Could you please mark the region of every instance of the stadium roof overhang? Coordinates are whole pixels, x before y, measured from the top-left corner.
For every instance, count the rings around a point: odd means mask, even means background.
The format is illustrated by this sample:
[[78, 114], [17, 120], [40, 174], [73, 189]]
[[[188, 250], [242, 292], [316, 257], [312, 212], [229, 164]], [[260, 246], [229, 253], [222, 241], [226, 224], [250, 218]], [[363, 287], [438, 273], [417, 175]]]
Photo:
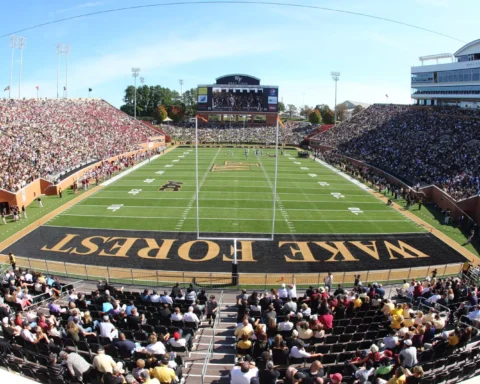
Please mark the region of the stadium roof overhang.
[[457, 51], [454, 54], [455, 57], [467, 55], [472, 54], [479, 54], [480, 52], [480, 39], [477, 39], [465, 45]]

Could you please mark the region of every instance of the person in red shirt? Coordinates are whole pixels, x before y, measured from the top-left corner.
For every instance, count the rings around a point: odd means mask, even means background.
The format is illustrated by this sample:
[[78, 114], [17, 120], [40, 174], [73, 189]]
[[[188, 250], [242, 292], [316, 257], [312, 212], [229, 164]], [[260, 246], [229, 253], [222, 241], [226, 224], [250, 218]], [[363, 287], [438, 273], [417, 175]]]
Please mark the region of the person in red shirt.
[[332, 329], [333, 327], [333, 316], [330, 311], [329, 313], [318, 316], [318, 321], [323, 325], [325, 329]]

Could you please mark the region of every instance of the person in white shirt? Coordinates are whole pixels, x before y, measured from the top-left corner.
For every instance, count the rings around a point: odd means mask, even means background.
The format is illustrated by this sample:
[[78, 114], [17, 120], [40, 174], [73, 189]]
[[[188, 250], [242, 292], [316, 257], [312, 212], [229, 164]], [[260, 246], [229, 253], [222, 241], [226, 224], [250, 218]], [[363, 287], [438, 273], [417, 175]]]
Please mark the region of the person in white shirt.
[[20, 333], [21, 337], [25, 340], [29, 342], [34, 343], [36, 339], [34, 335], [30, 332], [29, 325], [30, 324], [26, 321], [25, 320], [22, 324], [22, 329]]
[[183, 316], [181, 312], [179, 307], [177, 307], [176, 306], [175, 311], [171, 316], [171, 320], [176, 321], [181, 321], [183, 320]]
[[29, 270], [27, 270], [25, 276], [24, 275], [25, 279], [25, 282], [28, 283], [32, 283], [33, 281], [33, 277]]
[[70, 304], [70, 302], [75, 302], [78, 298], [78, 296], [74, 290], [75, 289], [71, 289], [67, 295], [67, 300]]
[[286, 299], [288, 296], [288, 292], [286, 288], [285, 284], [282, 284], [280, 289], [278, 291], [278, 295], [280, 299]]
[[173, 301], [171, 297], [168, 295], [166, 291], [165, 290], [164, 295], [161, 296], [161, 302], [164, 303], [171, 305], [173, 305]]
[[320, 353], [314, 354], [309, 353], [305, 351], [304, 344], [303, 340], [299, 340], [295, 343], [298, 345], [293, 346], [290, 352], [290, 357], [295, 358], [314, 358], [323, 356], [324, 355]]
[[157, 303], [161, 301], [161, 298], [160, 297], [154, 289], [153, 292], [151, 296], [150, 297], [150, 302], [155, 303]]
[[173, 347], [185, 347], [191, 348], [191, 334], [187, 333], [182, 338], [179, 332], [173, 332], [173, 337], [169, 339], [168, 344], [172, 346]]
[[468, 313], [467, 317], [469, 320], [473, 322], [474, 321], [480, 320], [480, 306], [477, 305], [475, 308], [475, 310], [469, 313]]
[[255, 367], [251, 368], [249, 363], [244, 362], [239, 366], [234, 366], [230, 372], [230, 384], [250, 384], [252, 379], [258, 376], [258, 368]]
[[277, 327], [278, 331], [289, 331], [293, 329], [294, 327], [294, 326], [293, 322], [290, 321], [291, 315], [287, 315], [286, 319], [284, 322], [280, 322]]
[[294, 284], [290, 285], [289, 284], [288, 293], [288, 297], [292, 298], [293, 299], [297, 298], [297, 296], [296, 285]]
[[183, 320], [186, 322], [194, 322], [198, 325], [200, 322], [200, 321], [198, 317], [193, 311], [194, 310], [191, 306], [188, 308], [188, 312], [183, 316]]
[[304, 318], [305, 317], [309, 317], [311, 314], [311, 310], [306, 303], [303, 303], [301, 306], [301, 312]]
[[435, 303], [441, 298], [441, 294], [440, 296], [437, 291], [434, 291], [434, 293], [431, 297], [427, 299], [427, 302], [431, 304]]
[[157, 336], [152, 334], [149, 339], [150, 342], [151, 343], [144, 348], [141, 348], [141, 351], [154, 354], [165, 354], [166, 350], [165, 346], [162, 342], [157, 340]]
[[328, 275], [324, 278], [324, 282], [326, 287], [327, 288], [329, 293], [331, 292], [333, 284], [333, 276], [331, 272], [328, 272]]
[[110, 323], [109, 316], [106, 314], [103, 318], [104, 321], [99, 324], [100, 336], [103, 337], [107, 337], [111, 340], [118, 337], [118, 331], [113, 324]]

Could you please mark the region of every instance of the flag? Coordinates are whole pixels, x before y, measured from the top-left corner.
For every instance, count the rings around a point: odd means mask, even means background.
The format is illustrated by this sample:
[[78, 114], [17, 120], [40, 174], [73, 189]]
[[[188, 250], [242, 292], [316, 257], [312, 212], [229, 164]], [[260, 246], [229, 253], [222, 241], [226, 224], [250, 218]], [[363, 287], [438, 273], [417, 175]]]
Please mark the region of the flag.
[[8, 86], [6, 87], [5, 87], [4, 91], [7, 91], [11, 88]]
[[94, 90], [92, 88], [88, 88], [88, 91], [91, 92]]
[[36, 86], [36, 89], [39, 90], [39, 86]]
[[66, 86], [65, 87], [64, 85], [63, 90], [66, 91]]
[[385, 96], [387, 99], [389, 97], [387, 93]]
[[277, 116], [277, 120], [280, 125], [281, 125], [284, 129], [285, 127], [282, 121], [278, 115]]
[[201, 116], [197, 114], [196, 117], [196, 118], [201, 120], [207, 123], [208, 123], [208, 120]]

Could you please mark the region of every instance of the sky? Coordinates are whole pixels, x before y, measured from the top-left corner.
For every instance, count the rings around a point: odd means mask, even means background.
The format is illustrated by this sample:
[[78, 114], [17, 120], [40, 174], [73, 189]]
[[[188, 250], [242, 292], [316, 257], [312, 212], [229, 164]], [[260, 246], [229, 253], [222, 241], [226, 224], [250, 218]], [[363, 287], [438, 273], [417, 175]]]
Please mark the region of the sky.
[[[334, 70], [341, 73], [338, 85], [338, 102], [351, 100], [368, 103], [383, 102], [399, 103], [410, 103], [410, 66], [420, 65], [419, 56], [441, 53], [453, 53], [463, 46], [462, 42], [404, 26], [374, 19], [322, 10], [296, 8], [261, 4], [193, 4], [128, 10], [103, 14], [51, 24], [17, 34], [26, 38], [23, 59], [21, 97], [35, 97], [39, 86], [39, 96], [53, 98], [57, 96], [57, 43], [71, 44], [71, 51], [68, 60], [68, 97], [88, 97], [88, 88], [94, 89], [90, 96], [104, 99], [116, 107], [121, 105], [125, 88], [133, 83], [131, 67], [139, 67], [147, 85], [159, 85], [180, 91], [179, 78], [184, 80], [183, 90], [193, 88], [200, 84], [214, 84], [215, 78], [228, 74], [247, 74], [260, 78], [263, 85], [279, 85], [279, 97], [285, 104], [306, 105], [327, 104], [333, 107], [335, 86], [330, 74]], [[395, 1], [371, 0], [290, 0], [290, 3], [320, 6], [369, 14], [416, 25], [458, 38], [466, 43], [478, 38], [478, 15], [480, 11], [480, 0], [411, 0]], [[169, 2], [164, 0], [44, 0], [24, 2], [6, 1], [1, 5], [3, 15], [0, 36], [38, 24], [83, 14], [115, 8]], [[0, 40], [0, 89], [9, 86], [12, 54], [8, 35]], [[14, 53], [12, 97], [19, 97], [20, 51]], [[65, 56], [60, 56], [60, 94], [65, 83]], [[0, 97], [8, 97], [8, 92], [4, 92]]]

